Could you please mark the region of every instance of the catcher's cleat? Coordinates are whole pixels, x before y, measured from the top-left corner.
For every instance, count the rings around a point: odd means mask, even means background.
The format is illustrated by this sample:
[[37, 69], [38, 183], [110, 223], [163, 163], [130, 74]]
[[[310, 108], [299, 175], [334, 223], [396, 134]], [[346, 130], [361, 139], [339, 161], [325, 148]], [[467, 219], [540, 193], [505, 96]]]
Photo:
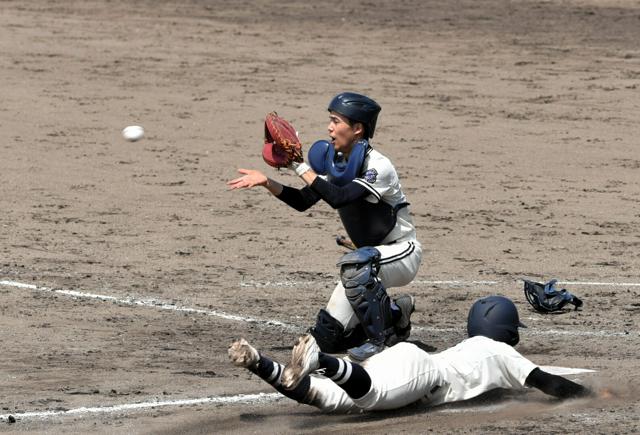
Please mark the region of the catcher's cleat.
[[395, 300], [395, 304], [400, 308], [401, 316], [395, 326], [397, 337], [399, 341], [403, 341], [409, 338], [411, 331], [411, 323], [410, 318], [415, 309], [415, 298], [410, 295], [402, 295]]
[[319, 362], [318, 355], [320, 350], [313, 336], [308, 333], [298, 339], [297, 343], [292, 350], [292, 355], [290, 363], [286, 365], [282, 376], [281, 383], [284, 388], [288, 390], [294, 389], [304, 377], [319, 368]]
[[380, 352], [381, 352], [388, 347], [384, 344], [377, 344], [370, 342], [366, 342], [360, 346], [348, 349], [347, 353], [350, 358], [355, 361], [363, 361]]
[[247, 368], [255, 367], [260, 358], [258, 351], [253, 347], [243, 338], [234, 342], [228, 349], [228, 355], [234, 365]]

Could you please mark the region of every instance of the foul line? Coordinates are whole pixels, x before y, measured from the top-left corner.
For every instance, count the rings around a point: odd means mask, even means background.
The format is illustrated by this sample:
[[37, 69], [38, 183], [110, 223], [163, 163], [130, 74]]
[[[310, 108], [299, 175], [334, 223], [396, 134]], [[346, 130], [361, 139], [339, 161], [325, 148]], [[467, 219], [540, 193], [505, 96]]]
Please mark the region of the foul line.
[[[492, 286], [501, 284], [506, 285], [510, 285], [515, 282], [520, 283], [523, 279], [517, 279], [512, 281], [478, 280], [416, 280], [411, 282], [408, 286], [425, 285], [451, 287], [470, 287], [482, 285]], [[240, 287], [262, 288], [267, 287], [307, 287], [333, 285], [338, 281], [321, 281], [317, 280], [299, 281], [292, 280], [278, 281], [266, 281], [262, 282], [253, 280], [243, 281], [239, 283]], [[640, 287], [640, 283], [636, 282], [606, 282], [584, 281], [557, 281], [558, 285], [592, 286], [595, 287]]]
[[[133, 297], [122, 298], [106, 295], [80, 292], [74, 290], [54, 289], [8, 280], [0, 280], [0, 286], [13, 287], [52, 293], [78, 298], [92, 299], [132, 306], [141, 306], [171, 311], [199, 314], [218, 317], [223, 319], [255, 324], [268, 327], [278, 327], [296, 333], [301, 333], [305, 331], [305, 327], [270, 319], [262, 319], [229, 314], [221, 311], [192, 308], [154, 299], [141, 299]], [[599, 330], [601, 331], [557, 330], [537, 330], [533, 328], [528, 328], [522, 333], [536, 335], [557, 335], [607, 337], [630, 336], [630, 331], [618, 332]], [[464, 330], [463, 326], [458, 327], [442, 328], [426, 326], [414, 325], [413, 332], [450, 333], [454, 332], [463, 334]]]
[[[252, 280], [247, 281], [243, 281], [239, 283], [240, 287], [260, 288], [269, 287], [307, 287], [331, 285], [335, 285], [336, 281], [320, 281], [316, 280], [300, 281], [291, 280], [279, 281], [267, 281], [263, 282]], [[485, 285], [493, 285], [500, 284], [500, 281], [486, 280], [467, 281], [461, 280], [416, 280], [411, 282], [408, 286], [422, 285], [449, 286], [462, 286]]]
[[[66, 410], [46, 411], [37, 411], [0, 415], [0, 421], [28, 419], [43, 419], [62, 416], [125, 412], [153, 408], [173, 406], [188, 406], [206, 404], [234, 404], [238, 403], [251, 404], [272, 402], [280, 400], [285, 397], [278, 393], [260, 393], [230, 396], [211, 396], [203, 398], [160, 401], [156, 400], [145, 402], [108, 406], [84, 407]], [[53, 293], [76, 298], [82, 298], [109, 301], [125, 305], [150, 307], [158, 309], [215, 316], [229, 320], [240, 321], [268, 326], [277, 326], [297, 331], [303, 330], [302, 327], [277, 321], [238, 316], [218, 311], [193, 308], [178, 305], [153, 299], [141, 299], [130, 297], [122, 298], [106, 295], [87, 293], [71, 290], [55, 289], [8, 280], [0, 280], [0, 286], [4, 286]], [[536, 334], [594, 335], [599, 336], [608, 336], [629, 335], [626, 333], [615, 333], [603, 331], [567, 331], [551, 330], [549, 331], [535, 331]], [[415, 326], [414, 330], [437, 332], [461, 332], [461, 328], [439, 328]], [[481, 410], [471, 408], [458, 411], [444, 410], [439, 412], [468, 412]], [[482, 409], [491, 412], [491, 406]]]
[[204, 398], [161, 401], [156, 400], [147, 402], [125, 404], [121, 405], [90, 407], [82, 407], [68, 410], [48, 411], [39, 411], [9, 414], [0, 415], [0, 421], [7, 421], [11, 416], [17, 420], [24, 419], [43, 419], [52, 417], [89, 414], [106, 413], [114, 413], [128, 411], [171, 406], [187, 406], [205, 404], [251, 404], [272, 402], [285, 398], [279, 393], [258, 393], [256, 394], [243, 394], [232, 396], [213, 396]]
[[77, 298], [92, 299], [112, 302], [124, 305], [152, 307], [157, 309], [198, 314], [217, 317], [229, 320], [260, 324], [267, 326], [274, 326], [295, 332], [299, 332], [303, 330], [300, 326], [289, 324], [275, 320], [246, 317], [230, 314], [221, 311], [192, 308], [154, 299], [141, 299], [133, 297], [122, 298], [106, 295], [81, 292], [73, 290], [55, 289], [7, 280], [1, 280], [0, 285], [9, 287], [24, 288], [31, 290], [59, 294]]
[[[276, 402], [285, 399], [285, 396], [279, 393], [258, 393], [254, 394], [241, 394], [233, 396], [210, 396], [205, 398], [170, 400], [160, 401], [156, 399], [151, 401], [108, 406], [84, 407], [66, 410], [21, 412], [17, 413], [0, 415], [0, 421], [8, 421], [12, 416], [16, 421], [26, 419], [45, 419], [53, 417], [60, 417], [93, 414], [103, 414], [133, 411], [174, 406], [189, 406], [207, 404], [255, 404]], [[552, 366], [541, 366], [541, 369], [553, 374], [563, 375], [589, 373], [595, 372], [595, 370], [578, 368], [571, 368]], [[496, 405], [501, 408], [502, 404], [469, 408], [465, 407], [444, 409], [436, 412], [453, 413], [476, 412], [492, 412]]]
[[[108, 414], [166, 407], [189, 406], [207, 404], [256, 404], [277, 402], [287, 397], [279, 393], [258, 393], [244, 395], [212, 397], [166, 401], [153, 401], [109, 406], [83, 407], [66, 410], [50, 411], [35, 411], [0, 415], [0, 421], [8, 422], [12, 419], [16, 421], [36, 419], [46, 419], [56, 417], [79, 416], [94, 414]], [[446, 408], [437, 410], [433, 408], [433, 412], [448, 414], [469, 413], [487, 412], [491, 413], [507, 406], [507, 403], [493, 404], [482, 406], [468, 407], [460, 403], [452, 403]]]

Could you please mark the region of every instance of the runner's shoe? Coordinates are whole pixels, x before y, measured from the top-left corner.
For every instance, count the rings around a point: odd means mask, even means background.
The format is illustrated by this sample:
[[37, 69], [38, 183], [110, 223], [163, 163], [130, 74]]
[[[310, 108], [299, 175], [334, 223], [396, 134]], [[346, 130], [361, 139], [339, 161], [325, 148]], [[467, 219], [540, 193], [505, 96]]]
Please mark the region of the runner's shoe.
[[319, 368], [319, 362], [318, 355], [320, 350], [313, 336], [309, 334], [300, 337], [297, 342], [292, 351], [291, 361], [285, 367], [281, 381], [283, 387], [289, 390], [294, 389], [304, 377]]
[[258, 351], [254, 348], [243, 338], [234, 342], [228, 349], [228, 355], [234, 365], [247, 368], [255, 367], [259, 360], [260, 359]]

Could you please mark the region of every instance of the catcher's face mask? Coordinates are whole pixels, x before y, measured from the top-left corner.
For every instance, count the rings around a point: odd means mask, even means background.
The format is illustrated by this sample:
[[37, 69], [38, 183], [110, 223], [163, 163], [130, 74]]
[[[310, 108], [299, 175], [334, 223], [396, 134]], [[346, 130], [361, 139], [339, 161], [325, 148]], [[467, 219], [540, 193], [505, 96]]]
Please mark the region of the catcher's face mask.
[[557, 280], [553, 279], [545, 284], [524, 279], [524, 292], [528, 302], [532, 305], [535, 310], [542, 313], [549, 313], [561, 311], [566, 304], [573, 304], [577, 311], [583, 304], [582, 300], [564, 289], [556, 289]]

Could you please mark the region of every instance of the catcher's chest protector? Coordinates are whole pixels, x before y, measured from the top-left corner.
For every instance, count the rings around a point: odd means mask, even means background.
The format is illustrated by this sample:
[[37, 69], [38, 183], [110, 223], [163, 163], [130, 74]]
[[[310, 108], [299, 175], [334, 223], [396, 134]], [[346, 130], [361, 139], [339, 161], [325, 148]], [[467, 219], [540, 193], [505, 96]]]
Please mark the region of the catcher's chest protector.
[[309, 164], [316, 173], [320, 175], [327, 175], [330, 182], [339, 186], [343, 186], [360, 176], [365, 157], [370, 146], [366, 140], [360, 140], [354, 144], [347, 162], [338, 157], [332, 144], [325, 140], [319, 140], [314, 143], [309, 150], [308, 155]]
[[[406, 202], [393, 206], [386, 202], [378, 195], [378, 201], [372, 202], [363, 198], [348, 204], [338, 209], [339, 216], [350, 238], [357, 247], [372, 246], [380, 245], [387, 236], [396, 226], [398, 209], [410, 205]], [[342, 162], [337, 158], [333, 145], [323, 140], [314, 143], [310, 149], [308, 155], [309, 164], [317, 174], [326, 175], [328, 180], [333, 184], [343, 186], [358, 178], [361, 183], [366, 182], [370, 190], [375, 191], [374, 186], [378, 173], [374, 167], [368, 167], [371, 163], [370, 156], [372, 150], [367, 140], [362, 140], [355, 143], [346, 163]]]

